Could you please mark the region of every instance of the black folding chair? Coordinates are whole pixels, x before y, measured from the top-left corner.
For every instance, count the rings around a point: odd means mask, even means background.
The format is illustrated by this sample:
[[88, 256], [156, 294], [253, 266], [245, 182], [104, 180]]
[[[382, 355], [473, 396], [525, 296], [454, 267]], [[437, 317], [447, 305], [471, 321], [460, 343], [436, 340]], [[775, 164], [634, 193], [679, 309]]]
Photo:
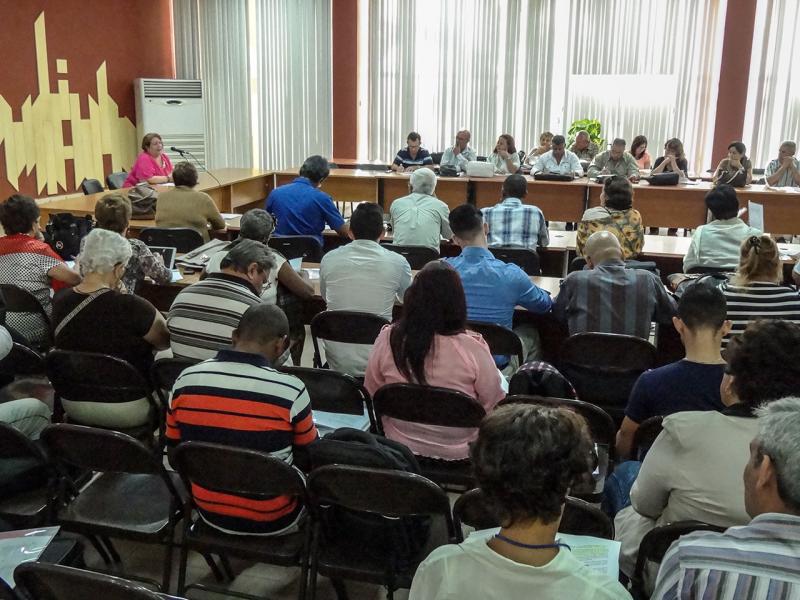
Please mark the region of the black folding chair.
[[631, 456], [636, 460], [643, 461], [647, 453], [663, 429], [663, 416], [658, 415], [645, 419], [639, 426], [634, 435], [631, 450]]
[[370, 313], [342, 310], [326, 310], [315, 315], [311, 322], [310, 327], [314, 349], [313, 366], [321, 369], [323, 365], [318, 340], [321, 339], [336, 342], [373, 345], [383, 326], [390, 324], [386, 319]]
[[14, 342], [10, 353], [0, 360], [0, 377], [4, 377], [7, 379], [12, 379], [16, 377], [26, 377], [44, 375], [46, 371], [46, 367], [44, 357], [39, 353], [33, 349], [19, 343]]
[[326, 369], [322, 369], [302, 367], [281, 367], [280, 371], [293, 375], [303, 382], [309, 395], [313, 412], [321, 411], [341, 414], [358, 415], [366, 414], [369, 419], [371, 432], [378, 433], [378, 428], [370, 395], [357, 378], [350, 375]]
[[40, 446], [9, 424], [0, 423], [0, 479], [3, 492], [0, 502], [0, 518], [18, 529], [42, 526], [49, 521], [53, 507], [52, 486], [56, 473]]
[[160, 454], [156, 456], [143, 443], [123, 433], [78, 425], [59, 424], [49, 426], [42, 432], [41, 437], [50, 455], [63, 470], [71, 467], [100, 473], [88, 486], [83, 487], [71, 501], [57, 510], [56, 519], [62, 529], [86, 536], [92, 543], [106, 562], [121, 563], [121, 559], [110, 539], [114, 537], [164, 546], [162, 590], [169, 590], [175, 527], [183, 515], [183, 499], [186, 494], [177, 474], [166, 471]]
[[[0, 284], [0, 294], [5, 312], [15, 312], [31, 314], [35, 314], [42, 318], [47, 330], [47, 336], [42, 350], [48, 350], [53, 344], [51, 319], [37, 298], [31, 292], [12, 284]], [[23, 336], [25, 332], [17, 332]]]
[[161, 403], [162, 409], [168, 409], [169, 405], [169, 395], [173, 387], [176, 380], [185, 369], [198, 363], [199, 361], [183, 358], [177, 358], [172, 357], [157, 359], [153, 364], [150, 371], [150, 379]]
[[516, 356], [518, 360], [518, 367], [524, 363], [524, 351], [522, 342], [518, 335], [512, 330], [497, 324], [472, 321], [467, 321], [467, 328], [480, 334], [486, 342], [492, 354], [495, 355]]
[[495, 258], [504, 262], [518, 265], [527, 274], [531, 276], [537, 276], [541, 275], [540, 260], [536, 251], [528, 248], [523, 248], [498, 246], [488, 248]]
[[[316, 598], [316, 581], [319, 574], [332, 578], [340, 598], [347, 597], [341, 580], [346, 579], [368, 582], [388, 587], [387, 597], [391, 600], [395, 590], [409, 587], [417, 566], [432, 550], [441, 545], [460, 542], [462, 538], [454, 524], [447, 495], [438, 485], [420, 475], [399, 471], [329, 464], [310, 473], [307, 484], [312, 507], [319, 517], [315, 522], [311, 556], [310, 598]], [[325, 515], [333, 509], [345, 509], [393, 520], [411, 517], [431, 516], [431, 524], [427, 539], [420, 541], [421, 549], [408, 556], [400, 556], [401, 547], [391, 539], [379, 540], [375, 547], [366, 547], [355, 531], [353, 535], [340, 535], [330, 526], [335, 523], [335, 516], [328, 520]]]
[[[244, 496], [249, 500], [268, 500], [277, 496], [292, 496], [303, 508], [309, 505], [303, 478], [296, 469], [281, 460], [258, 451], [215, 444], [188, 441], [179, 445], [174, 452], [173, 462], [187, 489], [192, 491], [196, 486], [221, 494]], [[227, 534], [207, 524], [201, 517], [186, 518], [179, 566], [178, 593], [183, 594], [187, 589], [194, 588], [228, 594], [229, 590], [198, 583], [185, 585], [188, 553], [191, 549], [205, 555], [219, 554], [227, 577], [234, 578], [226, 557], [233, 556], [286, 567], [301, 567], [301, 573], [298, 598], [302, 600], [305, 596], [308, 576], [308, 562], [311, 533], [311, 526], [302, 519], [298, 532], [272, 537]], [[186, 500], [184, 511], [187, 516], [203, 509], [192, 493]], [[257, 596], [241, 595], [252, 598]]]
[[96, 179], [84, 179], [81, 184], [81, 189], [85, 196], [86, 195], [103, 192], [104, 190], [102, 183]]
[[381, 245], [385, 248], [402, 255], [406, 258], [412, 270], [421, 270], [427, 263], [440, 259], [439, 252], [425, 246], [407, 245], [399, 245], [391, 243], [382, 243]]
[[268, 241], [269, 247], [277, 251], [288, 260], [297, 258], [301, 258], [305, 261], [316, 263], [321, 262], [322, 252], [322, 247], [319, 242], [314, 236], [304, 235], [278, 236], [273, 235]]
[[[391, 384], [382, 387], [374, 394], [373, 403], [380, 428], [382, 418], [390, 418], [411, 423], [416, 423], [447, 428], [477, 428], [487, 413], [477, 400], [461, 392], [445, 388], [412, 384]], [[461, 486], [469, 488], [475, 485], [471, 462], [467, 459], [458, 461], [445, 461], [417, 455], [422, 474], [443, 486]]]
[[197, 231], [193, 229], [185, 227], [166, 228], [156, 227], [148, 227], [141, 230], [139, 234], [139, 239], [149, 246], [168, 247], [175, 247], [177, 253], [188, 253], [204, 244], [203, 236]]
[[109, 190], [115, 190], [122, 189], [129, 173], [122, 171], [124, 172], [118, 172], [110, 173], [106, 178], [106, 183]]

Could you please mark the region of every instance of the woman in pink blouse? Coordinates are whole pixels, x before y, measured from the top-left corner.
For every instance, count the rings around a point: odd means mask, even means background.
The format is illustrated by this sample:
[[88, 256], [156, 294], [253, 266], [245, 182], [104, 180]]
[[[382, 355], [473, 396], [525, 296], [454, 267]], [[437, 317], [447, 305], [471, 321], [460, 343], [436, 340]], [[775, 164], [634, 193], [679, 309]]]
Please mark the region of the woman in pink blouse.
[[173, 167], [167, 155], [163, 153], [163, 142], [161, 136], [156, 133], [147, 133], [142, 140], [142, 151], [139, 155], [124, 183], [124, 187], [132, 187], [140, 183], [145, 182], [152, 184], [160, 184], [172, 181], [172, 174]]
[[[488, 414], [506, 394], [501, 386], [501, 377], [486, 343], [479, 334], [466, 330], [466, 300], [460, 277], [452, 267], [437, 260], [425, 266], [405, 293], [403, 317], [380, 332], [370, 356], [365, 375], [365, 386], [371, 395], [384, 385], [399, 383], [413, 383], [454, 389], [476, 398]], [[386, 436], [407, 445], [415, 454], [447, 460], [459, 460], [468, 458], [468, 444], [477, 438], [477, 429], [452, 428], [417, 424], [385, 418], [383, 424]]]

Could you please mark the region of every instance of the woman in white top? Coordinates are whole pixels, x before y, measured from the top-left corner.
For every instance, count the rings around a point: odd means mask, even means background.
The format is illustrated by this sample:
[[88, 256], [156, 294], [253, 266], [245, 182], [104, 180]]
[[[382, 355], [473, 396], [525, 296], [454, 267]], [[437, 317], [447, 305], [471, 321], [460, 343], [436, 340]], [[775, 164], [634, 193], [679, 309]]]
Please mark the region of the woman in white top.
[[497, 174], [514, 174], [520, 169], [521, 161], [515, 145], [514, 138], [509, 134], [500, 134], [493, 152], [487, 159], [488, 162], [492, 163]]
[[410, 591], [409, 600], [443, 600], [453, 598], [464, 600], [492, 598], [568, 598], [572, 600], [623, 600], [631, 597], [618, 581], [591, 570], [577, 559], [568, 547], [556, 539], [567, 493], [570, 487], [588, 472], [591, 447], [584, 424], [576, 414], [559, 408], [513, 404], [498, 408], [483, 420], [476, 440], [471, 447], [471, 457], [479, 487], [501, 524], [500, 532], [494, 535], [477, 532], [460, 544], [439, 547], [418, 567]]

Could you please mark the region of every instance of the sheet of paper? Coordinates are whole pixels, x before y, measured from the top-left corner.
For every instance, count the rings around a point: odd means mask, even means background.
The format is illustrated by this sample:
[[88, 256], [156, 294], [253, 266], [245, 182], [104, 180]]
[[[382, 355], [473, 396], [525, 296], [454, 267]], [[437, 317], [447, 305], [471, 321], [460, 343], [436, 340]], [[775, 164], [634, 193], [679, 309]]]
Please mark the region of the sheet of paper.
[[221, 213], [222, 218], [226, 220], [229, 220], [241, 217], [241, 214], [237, 213]]
[[298, 258], [289, 259], [288, 261], [292, 269], [296, 271], [296, 272], [300, 272], [301, 270], [302, 261], [302, 257], [296, 257]]
[[183, 277], [179, 269], [175, 269], [171, 270], [171, 282], [174, 283], [182, 280], [184, 278]]
[[757, 229], [760, 231], [765, 231], [764, 224], [764, 218], [763, 205], [749, 200], [748, 205], [749, 226]]
[[310, 280], [316, 280], [320, 279], [319, 268], [307, 268], [305, 269], [301, 269], [308, 274]]
[[59, 526], [34, 529], [11, 531], [0, 533], [0, 577], [13, 588], [14, 584], [13, 575], [14, 569], [20, 564], [37, 560], [58, 531]]

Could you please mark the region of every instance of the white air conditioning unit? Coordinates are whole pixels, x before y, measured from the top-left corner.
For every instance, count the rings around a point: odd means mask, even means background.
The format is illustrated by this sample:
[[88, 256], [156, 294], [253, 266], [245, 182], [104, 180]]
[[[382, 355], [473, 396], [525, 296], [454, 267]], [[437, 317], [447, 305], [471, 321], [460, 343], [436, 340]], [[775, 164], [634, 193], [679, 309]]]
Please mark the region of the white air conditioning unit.
[[134, 80], [136, 118], [139, 143], [145, 134], [152, 132], [160, 134], [164, 144], [164, 151], [173, 163], [184, 159], [177, 153], [171, 151], [170, 147], [174, 146], [190, 152], [205, 170], [206, 157], [205, 112], [201, 80], [155, 79], [138, 78]]

